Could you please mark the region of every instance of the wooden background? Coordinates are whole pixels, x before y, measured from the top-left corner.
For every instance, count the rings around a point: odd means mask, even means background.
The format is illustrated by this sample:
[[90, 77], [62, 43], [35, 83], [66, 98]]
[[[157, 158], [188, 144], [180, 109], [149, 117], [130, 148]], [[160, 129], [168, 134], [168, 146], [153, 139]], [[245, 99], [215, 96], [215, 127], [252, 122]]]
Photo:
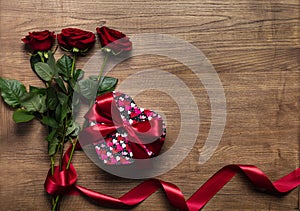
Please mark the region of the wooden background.
[[[148, 32], [169, 34], [188, 41], [203, 51], [217, 71], [224, 87], [227, 103], [227, 121], [223, 137], [213, 157], [203, 165], [198, 164], [199, 153], [206, 139], [210, 125], [210, 108], [209, 99], [203, 86], [188, 68], [173, 60], [152, 55], [132, 58], [117, 66], [110, 74], [122, 80], [133, 73], [146, 68], [158, 67], [173, 73], [182, 79], [193, 92], [196, 97], [202, 120], [197, 142], [187, 158], [175, 168], [158, 178], [171, 182], [179, 186], [187, 198], [202, 184], [219, 169], [225, 165], [233, 163], [258, 165], [273, 181], [299, 167], [300, 111], [300, 74], [299, 70], [300, 56], [300, 31], [299, 0], [243, 0], [239, 1], [227, 0], [222, 1], [211, 0], [152, 1], [134, 0], [113, 1], [109, 0], [98, 1], [60, 0], [43, 1], [35, 0], [1, 0], [0, 63], [1, 77], [18, 79], [28, 85], [42, 85], [30, 68], [28, 61], [29, 55], [25, 52], [21, 40], [29, 31], [48, 29], [57, 32], [66, 27], [76, 27], [94, 32], [96, 27], [106, 22], [107, 26], [120, 30], [130, 36], [135, 34]], [[15, 124], [12, 120], [12, 111], [0, 100], [0, 158], [0, 210], [50, 210], [49, 198], [42, 187], [49, 167], [49, 159], [46, 154], [47, 144], [44, 140], [46, 129], [35, 121], [28, 124]], [[239, 175], [226, 185], [207, 205], [203, 210], [299, 210], [299, 188], [283, 197], [276, 197], [257, 192], [243, 176]], [[118, 178], [105, 173], [91, 162], [83, 152], [76, 152], [74, 163], [79, 175], [78, 184], [115, 196], [120, 196], [141, 181]], [[137, 96], [136, 102], [142, 106], [163, 112], [168, 122], [168, 139], [164, 150], [171, 146], [178, 133], [180, 119], [176, 105], [171, 97], [154, 91], [148, 91]], [[63, 197], [61, 210], [110, 210], [98, 206], [85, 198], [77, 196]], [[172, 210], [161, 190], [132, 210]], [[78, 67], [83, 67], [98, 46], [87, 57], [79, 58]]]

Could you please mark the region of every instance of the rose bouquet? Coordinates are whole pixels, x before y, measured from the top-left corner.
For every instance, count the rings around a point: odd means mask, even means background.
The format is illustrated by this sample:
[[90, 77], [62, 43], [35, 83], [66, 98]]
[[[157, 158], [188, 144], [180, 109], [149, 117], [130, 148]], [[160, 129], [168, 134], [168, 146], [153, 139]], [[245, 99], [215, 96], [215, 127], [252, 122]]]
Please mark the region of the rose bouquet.
[[[51, 175], [54, 174], [57, 162], [59, 171], [70, 168], [73, 153], [78, 142], [78, 135], [81, 129], [80, 125], [74, 121], [73, 116], [83, 101], [92, 104], [96, 96], [113, 91], [117, 85], [118, 79], [102, 75], [109, 55], [116, 55], [126, 51], [130, 51], [132, 47], [130, 40], [121, 32], [103, 26], [96, 29], [100, 42], [102, 50], [106, 55], [98, 75], [83, 79], [84, 71], [76, 67], [76, 61], [80, 56], [85, 56], [94, 45], [96, 41], [96, 35], [92, 32], [82, 30], [75, 28], [64, 28], [58, 35], [48, 30], [35, 32], [31, 32], [22, 40], [26, 45], [27, 49], [31, 52], [30, 63], [32, 69], [43, 82], [45, 86], [41, 87], [29, 86], [28, 91], [22, 83], [16, 80], [0, 78], [0, 85], [1, 95], [6, 104], [15, 109], [13, 116], [13, 120], [17, 123], [30, 121], [36, 119], [48, 128], [48, 134], [45, 139], [48, 143], [48, 152], [50, 159]], [[54, 51], [51, 51], [57, 37], [58, 46], [67, 53], [57, 60], [55, 58], [56, 47]], [[64, 151], [64, 147], [67, 142], [71, 143], [70, 157], [65, 165], [63, 161]], [[56, 210], [58, 206], [59, 196], [55, 196], [52, 201], [53, 210]]]

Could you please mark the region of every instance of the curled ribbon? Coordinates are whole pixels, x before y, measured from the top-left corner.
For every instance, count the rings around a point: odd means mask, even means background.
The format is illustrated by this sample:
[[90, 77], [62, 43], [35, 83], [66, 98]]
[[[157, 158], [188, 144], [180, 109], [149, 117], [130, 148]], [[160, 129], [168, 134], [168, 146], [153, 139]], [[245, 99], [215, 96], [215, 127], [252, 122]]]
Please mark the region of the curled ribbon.
[[[91, 123], [93, 123], [93, 125], [87, 127], [80, 133], [79, 137], [79, 141], [82, 146], [95, 143], [100, 139], [105, 137], [110, 134], [115, 133], [121, 128], [125, 130], [129, 141], [130, 139], [130, 146], [135, 159], [146, 159], [158, 155], [159, 152], [164, 142], [164, 138], [161, 138], [163, 133], [163, 121], [161, 118], [157, 118], [145, 119], [145, 120], [132, 123], [127, 122], [126, 120], [122, 119], [119, 111], [115, 101], [113, 92], [110, 92], [103, 95], [97, 97], [95, 103], [85, 116], [86, 119]], [[149, 110], [145, 110], [144, 113], [150, 112]]]
[[[183, 211], [195, 211], [203, 208], [210, 199], [228, 182], [238, 173], [244, 173], [254, 186], [261, 190], [275, 194], [282, 194], [287, 193], [300, 185], [300, 168], [297, 169], [278, 180], [272, 183], [264, 173], [254, 165], [228, 165], [222, 168], [216, 173], [206, 182], [186, 201], [180, 189], [176, 185], [157, 179], [150, 179], [143, 182], [119, 198], [117, 198], [85, 188], [76, 184], [76, 172], [71, 163], [70, 169], [66, 170], [64, 167], [62, 171], [55, 170], [53, 177], [49, 172], [45, 182], [45, 188], [48, 193], [52, 195], [56, 195], [67, 194], [72, 195], [81, 194], [94, 200], [101, 205], [117, 208], [132, 207], [137, 205], [143, 201], [160, 188], [162, 188], [168, 200], [173, 207]], [[66, 165], [70, 154], [71, 148], [69, 148], [65, 154], [64, 159], [64, 165]]]

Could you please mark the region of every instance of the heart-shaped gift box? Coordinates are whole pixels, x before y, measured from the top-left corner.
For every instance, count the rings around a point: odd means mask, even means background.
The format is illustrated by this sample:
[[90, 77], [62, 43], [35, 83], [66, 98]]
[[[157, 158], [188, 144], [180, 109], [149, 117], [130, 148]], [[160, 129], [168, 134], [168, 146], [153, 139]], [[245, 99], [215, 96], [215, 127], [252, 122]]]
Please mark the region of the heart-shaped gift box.
[[88, 126], [79, 134], [79, 140], [81, 145], [93, 144], [96, 152], [100, 160], [109, 165], [130, 164], [134, 162], [134, 159], [147, 159], [158, 155], [164, 142], [166, 134], [166, 127], [162, 117], [153, 111], [141, 108], [138, 107], [129, 95], [119, 92], [109, 92], [96, 98], [95, 103], [85, 116], [88, 122]]

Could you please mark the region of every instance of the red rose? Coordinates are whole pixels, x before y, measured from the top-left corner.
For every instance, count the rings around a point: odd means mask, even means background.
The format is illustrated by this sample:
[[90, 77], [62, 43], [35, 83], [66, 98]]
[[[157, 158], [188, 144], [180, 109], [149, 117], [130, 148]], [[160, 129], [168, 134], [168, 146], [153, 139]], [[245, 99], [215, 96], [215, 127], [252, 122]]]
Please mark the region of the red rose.
[[66, 29], [62, 29], [61, 34], [57, 35], [58, 42], [61, 47], [69, 51], [72, 50], [74, 53], [77, 50], [84, 52], [88, 50], [94, 45], [95, 41], [95, 34], [91, 32], [75, 28], [64, 28]]
[[123, 51], [128, 51], [132, 50], [132, 43], [126, 35], [119, 31], [111, 29], [105, 26], [96, 28], [100, 41], [102, 48], [106, 47], [107, 48], [111, 49], [114, 53], [119, 53]]
[[30, 32], [28, 33], [30, 34], [21, 40], [26, 44], [34, 51], [46, 51], [50, 50], [54, 42], [55, 36], [54, 32], [50, 32], [49, 30], [44, 30], [46, 31]]

